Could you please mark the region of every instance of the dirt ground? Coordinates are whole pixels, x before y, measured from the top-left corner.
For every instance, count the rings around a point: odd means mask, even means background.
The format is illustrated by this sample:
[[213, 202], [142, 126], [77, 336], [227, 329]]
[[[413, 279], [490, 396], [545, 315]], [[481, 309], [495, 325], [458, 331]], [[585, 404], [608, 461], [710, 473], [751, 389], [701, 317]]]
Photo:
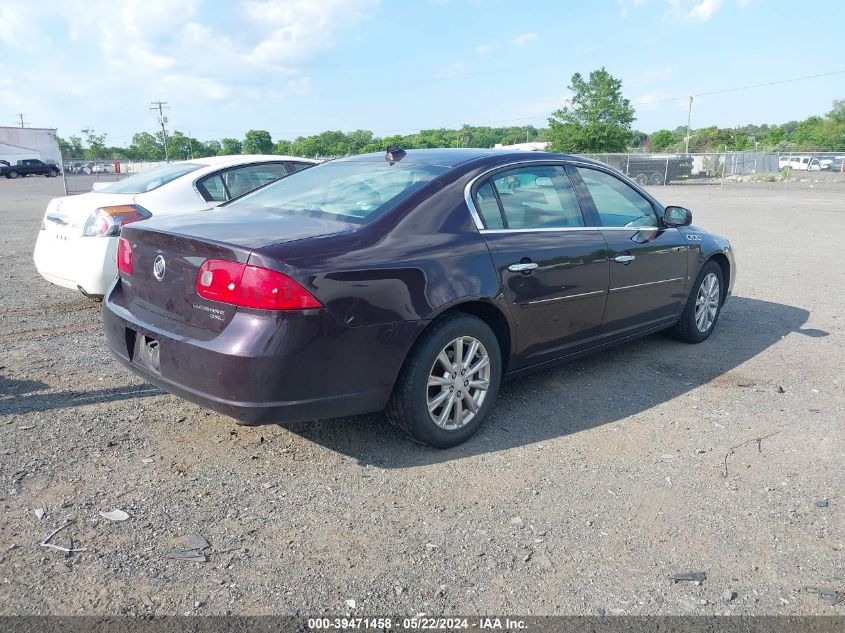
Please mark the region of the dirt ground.
[[[832, 606], [806, 587], [845, 590], [845, 399], [843, 391], [845, 189], [749, 184], [656, 188], [660, 200], [691, 207], [697, 224], [730, 237], [736, 249], [739, 280], [711, 339], [692, 347], [658, 334], [572, 364], [506, 383], [491, 422], [466, 445], [445, 452], [412, 445], [377, 415], [285, 426], [245, 427], [146, 385], [111, 359], [102, 341], [100, 305], [45, 282], [30, 259], [46, 202], [61, 191], [61, 179], [31, 178], [0, 183], [0, 614], [418, 614], [845, 614], [845, 602]], [[209, 541], [205, 562], [169, 559], [169, 551], [197, 533]], [[74, 522], [51, 541], [86, 550], [68, 555], [38, 543], [67, 520]], [[670, 575], [705, 571], [704, 582], [669, 582]], [[98, 514], [117, 508], [131, 515], [115, 523]]]

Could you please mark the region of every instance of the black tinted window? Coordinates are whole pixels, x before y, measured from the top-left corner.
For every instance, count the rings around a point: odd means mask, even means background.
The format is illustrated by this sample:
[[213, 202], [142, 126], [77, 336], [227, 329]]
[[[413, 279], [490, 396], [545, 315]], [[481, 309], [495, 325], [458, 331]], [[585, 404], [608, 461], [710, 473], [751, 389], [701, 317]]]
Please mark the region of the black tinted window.
[[576, 194], [563, 166], [538, 165], [519, 168], [496, 174], [491, 179], [501, 202], [508, 228], [514, 229], [531, 228], [559, 228], [584, 226], [584, 221]]
[[261, 163], [227, 169], [199, 180], [198, 187], [204, 198], [208, 201], [223, 202], [244, 194], [275, 180], [287, 174], [287, 170], [283, 163]]
[[491, 184], [488, 179], [477, 189], [475, 197], [478, 211], [481, 217], [484, 227], [488, 229], [499, 229], [504, 228], [501, 212]]
[[657, 218], [650, 202], [630, 186], [612, 175], [602, 171], [579, 167], [578, 172], [582, 178], [592, 198], [600, 217], [602, 226], [611, 227], [654, 227], [658, 226]]

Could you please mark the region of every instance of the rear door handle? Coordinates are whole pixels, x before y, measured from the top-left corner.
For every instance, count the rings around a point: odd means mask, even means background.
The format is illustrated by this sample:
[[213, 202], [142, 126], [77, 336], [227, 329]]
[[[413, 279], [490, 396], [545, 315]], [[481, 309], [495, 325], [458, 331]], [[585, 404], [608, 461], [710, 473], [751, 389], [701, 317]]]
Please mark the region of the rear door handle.
[[508, 268], [509, 271], [514, 272], [518, 272], [529, 271], [538, 268], [539, 264], [534, 262], [529, 262], [527, 263], [517, 263], [511, 264]]
[[634, 260], [635, 260], [635, 256], [631, 255], [619, 255], [614, 258], [614, 261], [620, 263], [628, 263]]

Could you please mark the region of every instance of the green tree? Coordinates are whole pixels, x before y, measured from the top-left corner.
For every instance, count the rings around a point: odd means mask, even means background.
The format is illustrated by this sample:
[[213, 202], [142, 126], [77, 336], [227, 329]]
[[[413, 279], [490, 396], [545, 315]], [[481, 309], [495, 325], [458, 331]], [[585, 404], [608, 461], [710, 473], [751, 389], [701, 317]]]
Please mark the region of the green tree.
[[551, 148], [554, 151], [577, 152], [620, 152], [626, 150], [632, 138], [632, 124], [635, 118], [634, 109], [628, 100], [621, 95], [622, 82], [602, 68], [591, 72], [586, 81], [579, 72], [574, 74], [568, 87], [572, 93], [571, 104], [552, 113], [549, 119]]
[[222, 146], [220, 142], [216, 140], [212, 140], [205, 143], [209, 156], [214, 156], [221, 155], [222, 151]]
[[242, 153], [242, 144], [239, 140], [230, 138], [224, 138], [220, 141], [221, 147], [220, 155], [234, 155]]
[[128, 151], [129, 156], [135, 160], [163, 160], [164, 156], [162, 145], [155, 136], [147, 132], [141, 132], [133, 135]]
[[87, 147], [84, 153], [86, 159], [94, 159], [105, 158], [107, 154], [107, 149], [105, 145], [106, 134], [97, 134], [95, 129], [91, 128], [85, 128], [80, 131], [84, 136]]
[[661, 152], [669, 148], [675, 144], [675, 136], [670, 130], [662, 129], [654, 133], [650, 137], [652, 151]]
[[246, 133], [244, 142], [242, 146], [242, 152], [246, 154], [271, 154], [273, 149], [273, 144], [271, 136], [269, 132], [262, 130], [249, 130]]
[[272, 153], [278, 155], [292, 155], [293, 149], [293, 145], [290, 141], [286, 140], [279, 140], [274, 144], [273, 148]]

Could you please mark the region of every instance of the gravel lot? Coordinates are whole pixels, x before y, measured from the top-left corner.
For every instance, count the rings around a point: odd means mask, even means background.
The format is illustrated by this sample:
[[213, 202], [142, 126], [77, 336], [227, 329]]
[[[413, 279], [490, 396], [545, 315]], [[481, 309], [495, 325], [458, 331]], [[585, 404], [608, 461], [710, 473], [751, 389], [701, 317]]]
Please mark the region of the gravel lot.
[[[443, 452], [410, 444], [377, 415], [296, 425], [247, 428], [148, 386], [113, 362], [102, 341], [100, 305], [41, 280], [30, 259], [46, 200], [61, 193], [61, 179], [28, 179], [0, 183], [0, 614], [322, 614], [474, 614], [845, 614], [845, 602], [833, 606], [805, 587], [827, 587], [845, 592], [845, 413], [843, 352], [845, 196], [843, 188], [757, 184], [657, 188], [658, 198], [692, 207], [697, 223], [732, 239], [740, 268], [737, 285], [712, 338], [695, 347], [658, 335], [504, 385], [493, 421], [465, 446]], [[168, 559], [171, 547], [183, 547], [189, 533], [209, 540], [206, 563]], [[86, 549], [68, 556], [38, 543], [68, 518], [75, 522], [51, 541]], [[673, 573], [705, 571], [703, 583], [668, 581]], [[117, 508], [130, 514], [128, 521], [112, 523], [98, 514]]]

